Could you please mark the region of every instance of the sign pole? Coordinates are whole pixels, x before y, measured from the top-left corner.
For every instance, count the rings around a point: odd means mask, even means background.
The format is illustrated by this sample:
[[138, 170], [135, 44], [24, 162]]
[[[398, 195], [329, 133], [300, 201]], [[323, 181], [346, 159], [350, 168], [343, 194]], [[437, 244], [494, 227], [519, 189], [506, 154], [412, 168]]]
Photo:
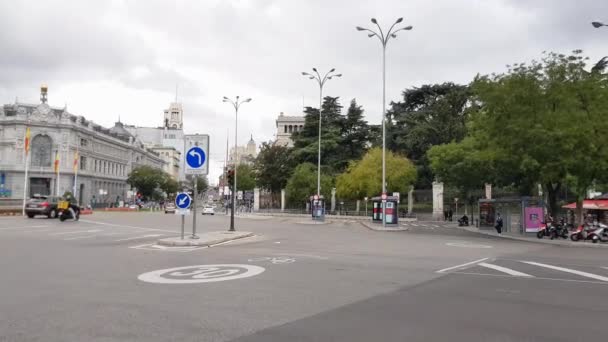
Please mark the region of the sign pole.
[[192, 201], [193, 218], [192, 239], [196, 239], [200, 238], [196, 235], [196, 212], [197, 202], [198, 192], [197, 187], [198, 179], [198, 175], [194, 175], [194, 195]]
[[184, 239], [185, 225], [185, 215], [180, 215], [181, 217], [181, 237], [182, 241]]

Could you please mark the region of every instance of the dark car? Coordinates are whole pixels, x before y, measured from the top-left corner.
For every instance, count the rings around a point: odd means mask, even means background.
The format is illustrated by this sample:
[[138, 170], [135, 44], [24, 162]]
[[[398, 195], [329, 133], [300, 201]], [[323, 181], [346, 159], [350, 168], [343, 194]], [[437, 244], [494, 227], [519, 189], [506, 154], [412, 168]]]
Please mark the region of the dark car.
[[58, 197], [49, 196], [41, 195], [34, 195], [26, 204], [25, 212], [28, 218], [33, 218], [37, 215], [43, 215], [49, 218], [57, 218], [58, 211], [57, 210], [57, 206], [59, 199]]

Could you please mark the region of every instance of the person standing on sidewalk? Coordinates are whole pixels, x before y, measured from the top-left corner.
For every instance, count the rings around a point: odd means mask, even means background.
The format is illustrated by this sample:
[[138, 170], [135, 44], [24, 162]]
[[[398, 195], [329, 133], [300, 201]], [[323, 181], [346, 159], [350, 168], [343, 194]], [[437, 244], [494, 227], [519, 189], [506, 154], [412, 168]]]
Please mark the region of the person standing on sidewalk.
[[496, 223], [495, 228], [499, 235], [502, 234], [503, 222], [503, 220], [500, 214], [501, 213], [497, 213]]

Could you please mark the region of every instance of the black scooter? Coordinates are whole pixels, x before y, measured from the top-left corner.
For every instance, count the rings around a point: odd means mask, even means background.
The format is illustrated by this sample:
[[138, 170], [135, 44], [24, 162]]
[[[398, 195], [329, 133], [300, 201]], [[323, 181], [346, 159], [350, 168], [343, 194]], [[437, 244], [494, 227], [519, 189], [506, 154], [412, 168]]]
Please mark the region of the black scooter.
[[458, 225], [461, 226], [469, 226], [469, 221], [467, 216], [466, 215], [458, 219]]

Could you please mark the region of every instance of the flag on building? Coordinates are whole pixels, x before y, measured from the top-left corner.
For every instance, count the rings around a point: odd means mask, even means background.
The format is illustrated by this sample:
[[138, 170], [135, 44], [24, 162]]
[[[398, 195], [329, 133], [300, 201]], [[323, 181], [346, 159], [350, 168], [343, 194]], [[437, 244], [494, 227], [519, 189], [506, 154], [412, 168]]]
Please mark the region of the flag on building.
[[24, 142], [25, 151], [26, 157], [29, 152], [30, 146], [30, 128], [28, 127], [27, 126], [26, 130]]
[[78, 151], [76, 151], [74, 155], [73, 170], [73, 171], [76, 175], [78, 169], [79, 155]]
[[59, 155], [59, 151], [57, 149], [54, 164], [54, 171], [57, 175], [59, 173], [60, 159]]

